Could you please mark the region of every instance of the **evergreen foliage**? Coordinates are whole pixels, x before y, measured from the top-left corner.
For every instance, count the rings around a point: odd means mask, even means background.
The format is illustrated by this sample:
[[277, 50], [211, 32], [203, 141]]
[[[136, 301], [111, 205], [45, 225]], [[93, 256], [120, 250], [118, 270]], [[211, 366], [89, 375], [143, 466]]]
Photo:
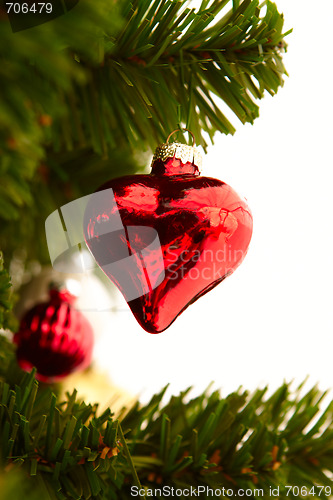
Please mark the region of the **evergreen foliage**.
[[[12, 316], [13, 299], [10, 292], [11, 284], [10, 278], [8, 272], [4, 268], [4, 263], [2, 254], [0, 251], [0, 329], [10, 329], [13, 331], [16, 327], [16, 321], [13, 315]], [[1, 358], [1, 351], [0, 356]]]
[[[331, 487], [331, 478], [329, 472], [333, 470], [333, 446], [332, 401], [323, 411], [320, 407], [325, 394], [315, 387], [302, 395], [302, 385], [293, 391], [289, 384], [283, 384], [272, 396], [266, 397], [267, 388], [249, 394], [241, 389], [225, 398], [217, 391], [208, 391], [190, 400], [189, 389], [165, 403], [165, 388], [145, 405], [139, 403], [115, 416], [108, 410], [98, 413], [98, 405], [88, 405], [78, 399], [75, 389], [63, 402], [47, 387], [40, 386], [32, 374], [23, 374], [15, 364], [12, 345], [2, 337], [1, 351], [6, 353], [7, 365], [2, 371], [0, 386], [0, 420], [2, 476], [0, 480], [24, 491], [26, 500], [36, 499], [36, 489], [44, 500], [131, 498], [130, 491], [131, 485], [149, 490], [167, 486], [171, 489], [203, 486], [231, 490], [236, 497], [239, 490], [263, 490], [263, 498], [268, 498], [270, 488], [280, 487], [280, 499], [299, 498], [299, 495], [290, 495], [281, 485], [304, 486], [309, 490], [317, 485]], [[319, 489], [314, 488], [313, 499], [329, 495], [319, 495]]]

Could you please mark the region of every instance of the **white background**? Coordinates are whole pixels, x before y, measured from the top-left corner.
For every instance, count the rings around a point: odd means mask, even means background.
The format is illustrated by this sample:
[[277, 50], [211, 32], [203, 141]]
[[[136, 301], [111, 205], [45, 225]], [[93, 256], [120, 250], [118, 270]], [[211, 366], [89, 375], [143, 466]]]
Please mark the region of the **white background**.
[[322, 390], [332, 387], [333, 284], [332, 133], [332, 89], [333, 85], [331, 28], [333, 8], [331, 0], [318, 2], [318, 10], [312, 0], [277, 0], [277, 7], [285, 16], [285, 32], [293, 26], [294, 30], [287, 40], [289, 46], [284, 61], [289, 74], [284, 86], [273, 99], [268, 94], [260, 103], [260, 116], [252, 126], [235, 123], [237, 131], [233, 137], [219, 135], [204, 160], [202, 175], [220, 178], [248, 199], [254, 218], [254, 233], [249, 252], [244, 262], [232, 276], [188, 308], [169, 329], [158, 335], [151, 335], [143, 331], [120, 298], [116, 300], [120, 311], [114, 314], [98, 313], [104, 325], [103, 333], [98, 339], [95, 355], [98, 365], [107, 370], [113, 382], [134, 393], [140, 393], [142, 401], [167, 383], [171, 384], [170, 393], [177, 393], [192, 384], [195, 393], [202, 390], [213, 380], [224, 396], [241, 385], [250, 390], [267, 384], [272, 390], [285, 380], [299, 383], [309, 374], [309, 384], [318, 382]]

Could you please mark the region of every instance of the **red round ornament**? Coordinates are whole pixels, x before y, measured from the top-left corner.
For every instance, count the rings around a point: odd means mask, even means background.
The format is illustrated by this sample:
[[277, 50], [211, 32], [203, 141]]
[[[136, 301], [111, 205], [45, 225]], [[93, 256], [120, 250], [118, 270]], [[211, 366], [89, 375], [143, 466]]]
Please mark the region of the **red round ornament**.
[[26, 313], [21, 321], [19, 330], [14, 336], [14, 341], [17, 345], [16, 353], [18, 362], [22, 369], [29, 371], [35, 366], [37, 370], [36, 378], [42, 382], [51, 383], [59, 381], [74, 371], [81, 370], [90, 365], [94, 341], [92, 327], [80, 311], [76, 310], [72, 303], [77, 299], [66, 290], [51, 289], [49, 302], [38, 304]]
[[178, 143], [166, 143], [156, 149], [150, 175], [134, 175], [117, 178], [106, 183], [91, 198], [85, 211], [84, 226], [86, 243], [101, 269], [121, 291], [139, 324], [149, 333], [159, 333], [166, 329], [187, 306], [216, 286], [235, 270], [245, 257], [252, 234], [252, 215], [246, 202], [227, 184], [214, 178], [200, 177], [201, 156], [196, 148]]

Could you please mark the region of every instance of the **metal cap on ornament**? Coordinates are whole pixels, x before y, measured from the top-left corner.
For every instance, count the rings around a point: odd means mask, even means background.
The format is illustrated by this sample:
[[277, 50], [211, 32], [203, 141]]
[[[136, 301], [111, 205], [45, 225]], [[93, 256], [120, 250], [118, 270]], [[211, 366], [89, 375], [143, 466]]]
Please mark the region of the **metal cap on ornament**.
[[71, 279], [62, 280], [58, 279], [59, 280], [52, 280], [48, 286], [50, 298], [55, 300], [59, 300], [73, 304], [76, 302], [80, 295], [81, 291], [81, 284], [77, 280]]
[[174, 133], [181, 130], [181, 129], [177, 129], [170, 133], [165, 143], [156, 148], [152, 161], [152, 169], [151, 173], [157, 175], [164, 175], [168, 176], [179, 175], [186, 175], [199, 176], [202, 163], [202, 156], [199, 150], [194, 147], [195, 143], [195, 139], [193, 133], [187, 129], [183, 129], [191, 134], [193, 141], [192, 146], [177, 142], [169, 143], [169, 140]]

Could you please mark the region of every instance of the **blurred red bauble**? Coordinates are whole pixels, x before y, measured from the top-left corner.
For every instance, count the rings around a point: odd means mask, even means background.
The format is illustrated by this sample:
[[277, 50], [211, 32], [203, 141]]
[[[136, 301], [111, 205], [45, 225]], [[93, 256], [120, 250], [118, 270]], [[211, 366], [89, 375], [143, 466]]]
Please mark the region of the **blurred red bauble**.
[[26, 313], [21, 321], [19, 330], [14, 337], [14, 341], [17, 345], [17, 360], [22, 369], [29, 371], [35, 366], [37, 370], [36, 378], [43, 382], [50, 383], [57, 382], [73, 372], [88, 367], [91, 361], [94, 341], [93, 331], [90, 324], [80, 311], [76, 310], [73, 304], [76, 298], [66, 290], [51, 289], [49, 302], [38, 304]]
[[167, 139], [167, 143], [157, 148], [152, 163], [152, 172], [148, 175], [132, 175], [111, 180], [92, 195], [86, 208], [84, 226], [86, 243], [98, 264], [104, 272], [120, 289], [139, 324], [149, 333], [158, 333], [168, 328], [185, 308], [222, 281], [234, 271], [245, 257], [252, 234], [252, 216], [246, 201], [225, 183], [217, 179], [200, 176], [201, 154], [193, 147], [178, 143], [169, 144]]

